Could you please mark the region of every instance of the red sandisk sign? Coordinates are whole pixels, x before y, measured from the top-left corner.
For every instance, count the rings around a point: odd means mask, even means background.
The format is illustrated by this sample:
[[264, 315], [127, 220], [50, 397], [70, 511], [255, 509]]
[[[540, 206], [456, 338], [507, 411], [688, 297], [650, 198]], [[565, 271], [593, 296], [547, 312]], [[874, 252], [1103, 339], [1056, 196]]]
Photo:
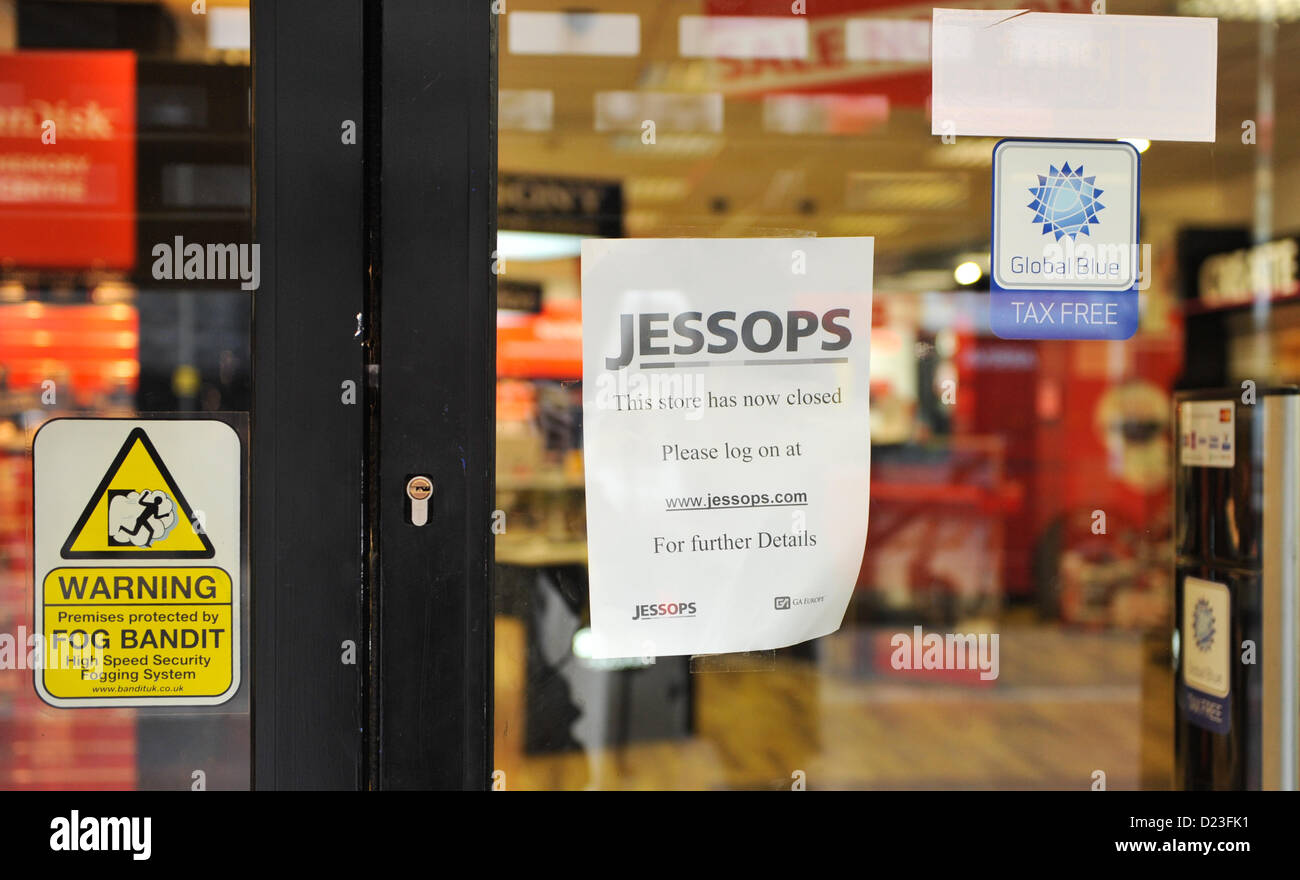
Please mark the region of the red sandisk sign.
[[121, 51], [31, 51], [0, 55], [0, 266], [6, 269], [131, 269], [135, 251], [135, 54]]

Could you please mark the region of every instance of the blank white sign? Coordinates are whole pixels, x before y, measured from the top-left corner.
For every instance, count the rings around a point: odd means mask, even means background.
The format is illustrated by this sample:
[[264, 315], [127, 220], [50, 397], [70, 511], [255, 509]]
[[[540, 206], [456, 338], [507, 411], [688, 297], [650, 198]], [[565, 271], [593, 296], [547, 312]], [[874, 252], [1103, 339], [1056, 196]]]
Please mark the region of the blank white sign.
[[932, 21], [932, 133], [983, 136], [1214, 141], [1217, 76], [1217, 20], [1212, 18], [1044, 13], [1009, 10], [935, 9]]

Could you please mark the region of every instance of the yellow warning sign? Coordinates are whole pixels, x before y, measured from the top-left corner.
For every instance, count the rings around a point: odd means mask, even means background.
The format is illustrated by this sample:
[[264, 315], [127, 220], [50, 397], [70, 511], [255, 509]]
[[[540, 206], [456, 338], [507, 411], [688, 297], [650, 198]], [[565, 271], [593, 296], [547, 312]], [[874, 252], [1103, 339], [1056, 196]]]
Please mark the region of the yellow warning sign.
[[60, 555], [66, 559], [148, 558], [161, 559], [212, 558], [213, 547], [195, 513], [190, 507], [144, 430], [137, 427], [131, 431], [65, 542]]
[[57, 700], [144, 699], [163, 701], [223, 696], [232, 686], [235, 666], [234, 593], [229, 573], [218, 567], [163, 567], [134, 566], [54, 568], [45, 578], [42, 589], [45, 656], [43, 685], [47, 694]]
[[216, 706], [237, 698], [248, 651], [240, 626], [249, 599], [242, 580], [246, 565], [244, 486], [247, 464], [240, 432], [225, 418], [55, 418], [44, 423], [32, 438], [34, 638], [33, 686], [42, 701], [61, 708]]

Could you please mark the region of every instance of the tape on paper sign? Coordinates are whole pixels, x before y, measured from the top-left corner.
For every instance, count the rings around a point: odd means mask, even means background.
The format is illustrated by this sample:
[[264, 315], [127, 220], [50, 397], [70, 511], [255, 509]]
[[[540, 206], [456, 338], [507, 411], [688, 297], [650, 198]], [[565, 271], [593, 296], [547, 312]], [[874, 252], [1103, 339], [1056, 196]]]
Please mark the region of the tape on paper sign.
[[42, 700], [59, 707], [193, 706], [222, 704], [236, 693], [240, 682], [242, 539], [242, 445], [232, 426], [216, 419], [61, 419], [49, 421], [37, 431], [33, 443], [35, 631], [43, 644], [34, 671], [35, 687]]
[[1138, 237], [1140, 158], [1131, 144], [1114, 142], [1003, 140], [994, 147], [990, 273], [990, 324], [994, 334], [1006, 339], [1122, 340], [1132, 337], [1139, 320], [1138, 280], [1141, 257]]
[[1175, 16], [1068, 14], [1005, 10], [936, 9], [932, 19], [932, 133], [936, 135], [1173, 140], [1214, 142], [1215, 138], [1217, 78], [1217, 19]]
[[862, 562], [867, 530], [870, 475], [869, 380], [873, 244], [872, 238], [587, 240], [582, 251], [584, 444], [593, 655], [601, 658], [742, 652], [773, 649], [824, 636], [839, 628]]

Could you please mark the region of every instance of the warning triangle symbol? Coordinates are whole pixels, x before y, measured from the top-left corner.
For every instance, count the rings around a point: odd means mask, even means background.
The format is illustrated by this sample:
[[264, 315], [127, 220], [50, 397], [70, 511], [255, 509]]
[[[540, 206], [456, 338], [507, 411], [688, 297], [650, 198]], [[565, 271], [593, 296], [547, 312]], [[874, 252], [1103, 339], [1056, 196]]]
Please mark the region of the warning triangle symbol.
[[62, 547], [61, 556], [67, 559], [149, 558], [160, 559], [197, 559], [214, 557], [214, 548], [195, 514], [142, 427], [131, 431]]

